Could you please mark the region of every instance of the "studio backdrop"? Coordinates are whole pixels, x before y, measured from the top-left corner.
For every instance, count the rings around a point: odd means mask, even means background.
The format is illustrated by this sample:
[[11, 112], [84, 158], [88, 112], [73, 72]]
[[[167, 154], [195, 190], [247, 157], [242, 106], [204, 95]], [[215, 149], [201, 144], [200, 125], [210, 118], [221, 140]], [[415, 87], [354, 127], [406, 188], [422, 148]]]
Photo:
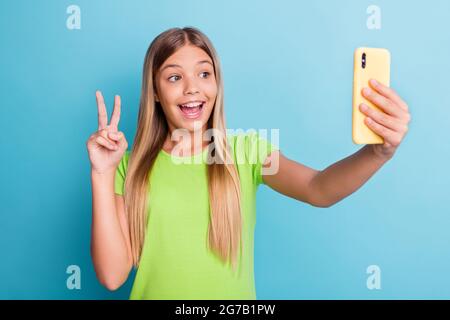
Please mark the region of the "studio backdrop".
[[450, 165], [450, 105], [449, 101], [450, 47], [450, 2], [445, 0], [415, 1], [350, 0], [293, 1], [131, 1], [107, 0], [41, 1], [8, 1], [0, 2], [0, 34], [1, 132], [0, 299], [128, 299], [135, 273], [131, 273], [126, 284], [116, 291], [108, 291], [97, 281], [90, 254], [90, 241], [92, 206], [90, 171], [86, 140], [97, 127], [96, 89], [104, 93], [109, 117], [112, 111], [114, 93], [122, 96], [121, 128], [131, 147], [135, 133], [140, 95], [143, 59], [150, 43], [160, 32], [173, 27], [195, 26], [210, 38], [219, 54], [224, 77], [226, 119], [228, 128], [279, 129], [279, 148], [287, 157], [320, 170], [362, 148], [352, 142], [352, 104], [353, 52], [358, 46], [388, 48], [391, 54], [391, 85], [408, 103], [412, 117], [408, 134], [394, 157], [358, 191], [329, 208], [320, 208], [288, 198], [261, 184], [257, 196], [257, 219], [255, 235], [255, 278], [257, 299], [450, 299]]

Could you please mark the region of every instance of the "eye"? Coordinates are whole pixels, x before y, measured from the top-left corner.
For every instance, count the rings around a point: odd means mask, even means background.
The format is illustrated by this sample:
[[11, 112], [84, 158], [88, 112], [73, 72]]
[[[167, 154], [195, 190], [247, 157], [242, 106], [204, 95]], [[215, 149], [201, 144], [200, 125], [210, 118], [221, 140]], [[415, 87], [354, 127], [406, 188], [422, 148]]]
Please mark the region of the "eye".
[[200, 74], [207, 74], [206, 78], [207, 77], [210, 75], [210, 72], [203, 72]]
[[175, 82], [171, 80], [171, 79], [175, 77], [180, 77], [178, 75], [174, 75], [170, 77], [167, 79], [171, 82]]

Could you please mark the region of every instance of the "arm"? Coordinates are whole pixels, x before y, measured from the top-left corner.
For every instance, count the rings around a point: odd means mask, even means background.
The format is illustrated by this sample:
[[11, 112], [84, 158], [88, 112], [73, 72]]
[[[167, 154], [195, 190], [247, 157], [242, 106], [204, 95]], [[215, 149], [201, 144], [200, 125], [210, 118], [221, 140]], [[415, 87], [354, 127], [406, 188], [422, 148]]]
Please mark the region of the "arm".
[[387, 161], [375, 155], [370, 146], [365, 146], [354, 154], [330, 166], [323, 171], [319, 171], [308, 167], [287, 158], [276, 150], [265, 160], [264, 167], [268, 167], [275, 157], [279, 157], [279, 168], [277, 173], [273, 175], [263, 175], [263, 179], [266, 184], [277, 192], [312, 205], [316, 207], [328, 207], [346, 197], [354, 192], [359, 188]]
[[92, 200], [93, 206], [91, 248], [91, 253], [96, 273], [99, 280], [104, 286], [110, 290], [115, 290], [121, 286], [126, 280], [132, 267], [130, 240], [127, 234], [128, 227], [124, 211], [123, 197], [114, 193], [114, 172], [99, 174], [91, 171], [92, 189]]
[[340, 201], [356, 191], [374, 175], [388, 160], [377, 156], [373, 151], [370, 145], [366, 145], [355, 153], [346, 158], [335, 163], [325, 169], [314, 176], [310, 183], [311, 193], [314, 194], [315, 203], [320, 207], [328, 207]]
[[113, 114], [109, 126], [103, 97], [100, 91], [96, 91], [98, 114], [98, 130], [90, 136], [87, 142], [87, 147], [91, 164], [92, 200], [92, 218], [91, 255], [97, 276], [102, 285], [111, 290], [116, 290], [125, 282], [132, 267], [131, 248], [123, 197], [115, 194], [114, 189], [115, 175], [119, 164], [128, 146], [127, 142], [123, 133], [118, 131], [121, 106], [120, 96], [116, 95]]
[[[360, 110], [367, 115], [366, 124], [375, 132], [384, 138], [384, 144], [366, 145], [354, 154], [328, 167], [322, 171], [318, 171], [286, 158], [277, 151], [272, 153], [266, 160], [263, 166], [270, 166], [275, 157], [279, 157], [279, 165], [278, 172], [273, 175], [263, 175], [263, 181], [273, 189], [283, 194], [319, 207], [328, 207], [343, 199], [357, 190], [384, 164], [391, 159], [407, 132], [409, 123], [411, 119], [406, 103], [391, 89], [375, 81], [370, 81], [373, 90], [366, 88], [363, 92], [364, 96], [385, 112], [380, 112], [367, 106], [361, 105]], [[372, 121], [367, 121], [369, 117]]]
[[282, 194], [300, 201], [308, 203], [312, 205], [317, 205], [312, 197], [314, 196], [310, 188], [310, 184], [313, 178], [320, 172], [316, 170], [299, 163], [287, 158], [279, 151], [273, 151], [266, 159], [264, 162], [263, 167], [268, 168], [274, 163], [278, 163], [278, 169], [275, 174], [267, 175], [269, 174], [263, 174], [262, 176], [264, 183], [276, 191]]

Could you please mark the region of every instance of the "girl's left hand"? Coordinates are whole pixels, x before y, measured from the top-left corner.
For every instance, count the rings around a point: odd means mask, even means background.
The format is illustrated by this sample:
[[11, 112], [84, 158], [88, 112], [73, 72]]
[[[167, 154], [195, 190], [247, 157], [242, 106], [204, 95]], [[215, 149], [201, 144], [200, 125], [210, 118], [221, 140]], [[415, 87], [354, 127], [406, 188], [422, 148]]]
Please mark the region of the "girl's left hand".
[[388, 160], [392, 157], [408, 131], [408, 124], [412, 120], [408, 109], [408, 105], [404, 102], [394, 90], [378, 82], [374, 79], [370, 79], [370, 85], [372, 88], [364, 88], [362, 91], [363, 96], [379, 108], [384, 111], [384, 113], [374, 109], [363, 103], [359, 107], [362, 113], [368, 116], [365, 120], [366, 125], [377, 134], [384, 139], [384, 144], [371, 144], [375, 154], [384, 159]]

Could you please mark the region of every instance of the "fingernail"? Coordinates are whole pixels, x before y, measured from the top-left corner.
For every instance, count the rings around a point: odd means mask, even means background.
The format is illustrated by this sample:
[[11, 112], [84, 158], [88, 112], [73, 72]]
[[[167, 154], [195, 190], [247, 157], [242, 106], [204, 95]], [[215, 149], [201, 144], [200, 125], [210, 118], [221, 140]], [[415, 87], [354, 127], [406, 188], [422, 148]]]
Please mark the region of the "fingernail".
[[369, 88], [364, 88], [363, 91], [364, 96], [365, 95], [369, 95], [371, 91], [370, 90]]
[[367, 106], [365, 104], [361, 104], [360, 107], [362, 111], [366, 111], [367, 110]]
[[378, 83], [375, 79], [371, 79], [370, 82], [370, 83], [374, 85], [378, 85]]

